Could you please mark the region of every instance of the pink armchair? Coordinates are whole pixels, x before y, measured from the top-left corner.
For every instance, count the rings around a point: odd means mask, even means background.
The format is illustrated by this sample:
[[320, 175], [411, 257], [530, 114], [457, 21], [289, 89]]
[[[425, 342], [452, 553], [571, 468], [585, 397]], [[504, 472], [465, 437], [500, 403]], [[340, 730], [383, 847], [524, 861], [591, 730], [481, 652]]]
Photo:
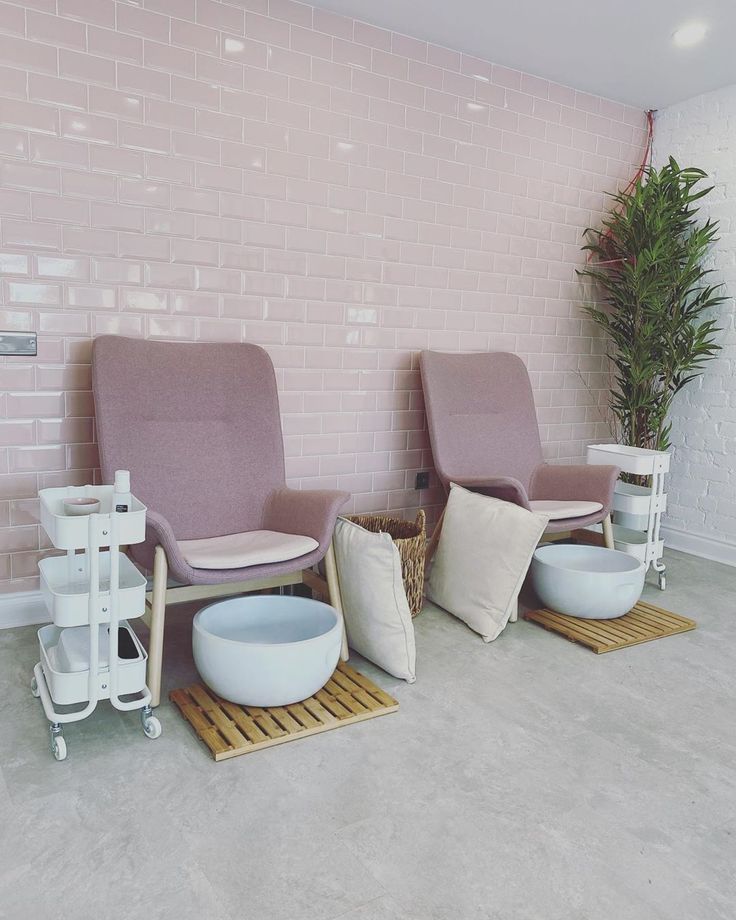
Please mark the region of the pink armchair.
[[606, 546], [613, 547], [610, 517], [614, 486], [620, 471], [615, 466], [555, 465], [544, 463], [531, 385], [525, 365], [518, 356], [508, 353], [450, 354], [425, 351], [419, 357], [431, 444], [437, 472], [446, 489], [451, 481], [468, 488], [550, 514], [548, 532], [561, 532], [602, 522]]
[[[255, 345], [234, 343], [186, 344], [147, 341], [115, 336], [96, 338], [93, 350], [93, 385], [103, 481], [111, 483], [116, 469], [130, 469], [133, 491], [148, 507], [146, 541], [129, 549], [134, 560], [153, 573], [153, 587], [148, 597], [150, 634], [148, 682], [155, 706], [160, 700], [165, 610], [169, 604], [216, 596], [242, 593], [318, 579], [309, 569], [324, 558], [332, 604], [342, 612], [331, 540], [337, 515], [349, 496], [341, 491], [302, 491], [286, 488], [283, 445], [275, 375], [268, 353]], [[180, 584], [169, 588], [170, 575]]]

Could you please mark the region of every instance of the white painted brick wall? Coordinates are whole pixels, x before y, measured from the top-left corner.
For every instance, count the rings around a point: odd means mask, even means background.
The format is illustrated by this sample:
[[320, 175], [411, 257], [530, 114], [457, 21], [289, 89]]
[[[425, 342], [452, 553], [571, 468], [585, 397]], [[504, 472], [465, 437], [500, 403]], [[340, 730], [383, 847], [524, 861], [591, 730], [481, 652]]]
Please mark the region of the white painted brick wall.
[[654, 164], [660, 167], [672, 154], [681, 166], [697, 166], [708, 173], [714, 189], [705, 201], [700, 215], [720, 220], [720, 240], [713, 246], [708, 265], [715, 269], [714, 280], [725, 282], [728, 299], [715, 312], [722, 330], [718, 337], [723, 350], [707, 365], [704, 376], [679, 395], [672, 414], [674, 451], [667, 520], [668, 527], [736, 546], [736, 338], [734, 297], [736, 293], [736, 84], [671, 106], [657, 113], [655, 125]]

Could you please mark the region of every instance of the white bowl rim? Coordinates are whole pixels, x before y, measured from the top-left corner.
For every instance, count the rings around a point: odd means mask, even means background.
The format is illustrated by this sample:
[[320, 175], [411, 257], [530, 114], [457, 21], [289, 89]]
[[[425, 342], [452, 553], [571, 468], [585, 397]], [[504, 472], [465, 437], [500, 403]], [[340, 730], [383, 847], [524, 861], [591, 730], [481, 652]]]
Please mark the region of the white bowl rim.
[[254, 642], [229, 639], [211, 632], [200, 625], [199, 621], [203, 614], [215, 607], [236, 601], [241, 602], [259, 602], [268, 604], [272, 601], [284, 599], [281, 597], [253, 596], [251, 597], [236, 597], [214, 602], [202, 608], [194, 617], [192, 623], [192, 629], [201, 635], [218, 642], [242, 648], [271, 648], [278, 649], [296, 646], [301, 646], [323, 640], [334, 632], [341, 629], [341, 622], [340, 617], [336, 609], [330, 605], [312, 598], [297, 597], [292, 599], [308, 604], [328, 609], [335, 617], [335, 624], [325, 632], [311, 638], [286, 642]]
[[[605, 547], [589, 545], [585, 546], [559, 543], [549, 543], [537, 548], [533, 555], [534, 561], [541, 565], [570, 572], [593, 575], [631, 575], [647, 569], [645, 564], [629, 553]], [[595, 557], [603, 558], [603, 554], [614, 554], [622, 561], [626, 561], [629, 565], [625, 568], [612, 571], [594, 568], [587, 569], [573, 568], [564, 563], [565, 553], [560, 551], [564, 548], [569, 549], [580, 549], [590, 553], [592, 562]], [[547, 554], [557, 557], [553, 560], [544, 559]]]
[[96, 504], [96, 505], [100, 505], [100, 500], [93, 497], [72, 497], [63, 499], [64, 505], [71, 505], [77, 507], [83, 507]]

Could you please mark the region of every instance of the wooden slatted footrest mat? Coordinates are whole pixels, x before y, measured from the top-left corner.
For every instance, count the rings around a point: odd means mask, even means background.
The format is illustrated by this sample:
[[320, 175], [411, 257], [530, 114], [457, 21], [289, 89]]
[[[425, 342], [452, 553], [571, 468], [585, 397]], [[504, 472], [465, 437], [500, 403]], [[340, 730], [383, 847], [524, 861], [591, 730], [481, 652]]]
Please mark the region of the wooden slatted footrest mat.
[[630, 612], [616, 619], [585, 619], [560, 614], [548, 609], [543, 609], [527, 612], [524, 618], [560, 634], [569, 640], [583, 645], [600, 654], [696, 629], [695, 621], [640, 600]]
[[301, 702], [282, 707], [259, 708], [238, 705], [222, 699], [202, 683], [171, 691], [169, 697], [218, 761], [230, 758], [397, 711], [399, 703], [363, 675], [341, 661], [327, 684], [313, 696]]

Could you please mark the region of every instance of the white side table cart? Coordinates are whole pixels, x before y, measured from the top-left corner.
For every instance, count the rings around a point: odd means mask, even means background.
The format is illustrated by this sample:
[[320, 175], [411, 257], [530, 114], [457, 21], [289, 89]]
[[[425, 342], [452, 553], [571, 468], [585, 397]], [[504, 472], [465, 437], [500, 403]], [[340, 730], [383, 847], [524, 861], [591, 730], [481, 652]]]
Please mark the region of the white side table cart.
[[[649, 477], [650, 486], [642, 486], [618, 481], [615, 488], [614, 499], [613, 531], [615, 548], [635, 556], [658, 573], [659, 589], [664, 590], [666, 586], [665, 565], [662, 561], [664, 542], [660, 535], [661, 516], [666, 509], [665, 475], [670, 469], [670, 453], [663, 451], [658, 451], [613, 444], [589, 445], [587, 452], [587, 463], [592, 464], [611, 464], [619, 467], [623, 473]], [[600, 526], [596, 525], [590, 530], [600, 530]]]
[[[66, 555], [44, 558], [39, 564], [42, 593], [53, 623], [38, 629], [40, 656], [31, 685], [33, 695], [40, 698], [50, 726], [51, 751], [57, 760], [65, 760], [67, 751], [61, 725], [86, 719], [95, 709], [99, 700], [108, 699], [119, 711], [139, 710], [145, 735], [156, 739], [161, 733], [161, 724], [150, 708], [151, 695], [146, 685], [146, 651], [125, 618], [141, 617], [145, 609], [146, 580], [119, 547], [144, 541], [146, 507], [133, 496], [129, 512], [113, 511], [113, 486], [84, 486], [40, 490], [41, 523], [55, 548], [66, 551]], [[99, 499], [99, 512], [83, 516], [65, 515], [64, 499], [81, 497]]]

